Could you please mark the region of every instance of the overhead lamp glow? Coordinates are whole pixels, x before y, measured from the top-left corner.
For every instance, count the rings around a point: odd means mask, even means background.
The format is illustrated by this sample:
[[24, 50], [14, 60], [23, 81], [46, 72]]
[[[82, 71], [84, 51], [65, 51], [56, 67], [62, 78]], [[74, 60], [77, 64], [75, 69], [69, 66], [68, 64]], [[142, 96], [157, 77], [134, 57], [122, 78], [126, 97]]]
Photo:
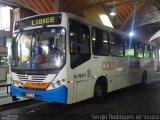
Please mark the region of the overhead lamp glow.
[[135, 35], [132, 30], [129, 34], [130, 37], [133, 37]]
[[103, 24], [109, 27], [113, 28], [113, 26], [108, 16], [104, 14], [100, 14], [102, 15], [99, 15], [101, 20]]
[[115, 16], [116, 14], [113, 10], [110, 14], [110, 16]]

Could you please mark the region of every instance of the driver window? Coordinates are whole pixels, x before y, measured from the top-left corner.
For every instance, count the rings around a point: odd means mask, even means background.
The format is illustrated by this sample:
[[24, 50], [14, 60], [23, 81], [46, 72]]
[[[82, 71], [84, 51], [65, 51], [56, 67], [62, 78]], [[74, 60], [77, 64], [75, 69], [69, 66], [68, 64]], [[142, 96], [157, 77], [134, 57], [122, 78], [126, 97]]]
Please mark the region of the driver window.
[[90, 53], [90, 49], [89, 40], [90, 39], [89, 36], [89, 28], [85, 25], [79, 23], [78, 25], [76, 22], [72, 22], [70, 25], [70, 35], [69, 33], [70, 37], [70, 51], [71, 53], [86, 54]]
[[70, 23], [70, 30], [69, 34], [70, 42], [70, 46], [71, 62], [71, 68], [74, 68], [80, 65], [90, 59], [90, 34], [89, 27], [86, 25], [80, 23], [74, 20], [71, 20]]
[[76, 42], [77, 38], [77, 24], [74, 22], [73, 21], [70, 25], [70, 35], [69, 33], [70, 39], [70, 52], [73, 53], [78, 53], [78, 48], [76, 44], [77, 40]]

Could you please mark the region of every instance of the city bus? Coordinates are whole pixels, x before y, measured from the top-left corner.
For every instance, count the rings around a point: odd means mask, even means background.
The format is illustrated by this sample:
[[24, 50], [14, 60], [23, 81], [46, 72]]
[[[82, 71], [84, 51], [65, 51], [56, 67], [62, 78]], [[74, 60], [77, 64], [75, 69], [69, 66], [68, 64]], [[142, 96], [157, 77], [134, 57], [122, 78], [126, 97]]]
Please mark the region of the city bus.
[[15, 22], [13, 30], [12, 55], [12, 68], [11, 66], [12, 75], [11, 94], [13, 98], [22, 97], [46, 101], [67, 104], [71, 104], [94, 97], [96, 101], [103, 99], [106, 93], [140, 83], [144, 85], [154, 76], [156, 69], [156, 48], [155, 44], [144, 40], [141, 40], [137, 37], [131, 37], [127, 34], [117, 30], [95, 23], [83, 18], [70, 13], [58, 12], [57, 13], [45, 14], [28, 17]]

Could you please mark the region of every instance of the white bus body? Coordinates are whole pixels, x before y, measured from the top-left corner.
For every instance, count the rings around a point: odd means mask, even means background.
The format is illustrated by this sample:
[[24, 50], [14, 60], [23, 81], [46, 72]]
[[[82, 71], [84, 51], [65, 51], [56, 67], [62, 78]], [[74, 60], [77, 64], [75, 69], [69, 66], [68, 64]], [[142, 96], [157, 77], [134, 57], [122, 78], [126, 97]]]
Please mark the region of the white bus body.
[[[40, 22], [31, 23], [36, 25], [34, 26], [25, 26], [21, 28], [14, 29], [13, 33], [18, 34], [22, 31], [32, 30], [38, 29], [55, 28], [48, 31], [56, 31], [56, 27], [61, 27], [65, 30], [65, 34], [62, 38], [65, 39], [65, 52], [64, 54], [65, 62], [63, 66], [57, 70], [58, 69], [48, 70], [42, 70], [31, 65], [32, 69], [30, 70], [22, 68], [22, 69], [18, 66], [23, 66], [22, 62], [18, 62], [16, 68], [14, 64], [12, 67], [12, 83], [11, 88], [12, 96], [21, 97], [29, 97], [35, 99], [61, 103], [70, 104], [77, 102], [96, 96], [96, 97], [101, 97], [101, 88], [99, 90], [100, 96], [98, 96], [95, 86], [99, 84], [103, 87], [106, 93], [122, 88], [143, 82], [142, 77], [149, 80], [155, 75], [156, 67], [156, 63], [155, 52], [145, 54], [149, 54], [148, 58], [144, 58], [144, 52], [142, 56], [138, 57], [124, 55], [127, 50], [123, 49], [123, 53], [119, 56], [111, 55], [111, 47], [112, 47], [110, 39], [111, 39], [110, 34], [113, 33], [120, 35], [122, 37], [128, 37], [128, 35], [118, 31], [89, 21], [85, 19], [71, 14], [65, 13], [56, 13], [52, 14], [47, 14], [42, 16], [46, 16], [42, 24], [40, 20]], [[95, 41], [94, 47], [98, 44], [102, 44], [106, 43], [103, 47], [108, 47], [108, 54], [104, 52], [105, 55], [101, 55], [97, 52], [93, 53], [93, 49], [94, 49], [92, 45]], [[62, 14], [61, 20], [60, 24], [53, 24], [41, 25], [47, 23], [48, 21], [52, 22], [52, 18], [46, 18], [47, 16], [51, 16], [55, 14]], [[98, 36], [102, 33], [97, 31], [102, 31], [108, 35], [108, 41], [97, 42]], [[148, 42], [138, 41], [148, 46], [147, 49], [151, 51], [153, 50], [154, 44]], [[41, 14], [36, 16], [30, 17], [20, 20], [22, 21], [29, 20], [38, 17], [37, 20], [41, 19]], [[62, 34], [57, 32], [54, 39], [58, 40], [62, 39], [58, 34]], [[45, 57], [44, 61], [42, 56], [41, 58], [43, 62], [48, 60], [49, 53]], [[81, 41], [75, 43], [75, 37]], [[83, 40], [89, 41], [89, 44], [84, 41], [83, 45]], [[47, 37], [43, 36], [43, 39], [47, 39]], [[102, 47], [97, 46], [98, 49], [101, 49]], [[16, 49], [17, 51], [22, 48], [21, 47]], [[137, 41], [139, 40], [131, 40], [129, 43], [132, 41]], [[39, 67], [41, 63], [39, 61], [38, 66]], [[51, 64], [47, 63], [48, 67]], [[78, 27], [74, 28], [76, 24]], [[86, 51], [89, 49], [88, 54]], [[91, 33], [92, 31], [97, 33]], [[44, 44], [47, 40], [44, 40]], [[115, 41], [113, 44], [117, 44]], [[126, 43], [122, 44], [126, 46]], [[128, 52], [127, 54], [133, 54]], [[26, 59], [23, 56], [22, 59]], [[50, 44], [48, 42], [46, 45]], [[71, 27], [72, 22], [73, 26]], [[78, 31], [77, 33], [74, 31]], [[29, 60], [32, 61], [32, 59]]]

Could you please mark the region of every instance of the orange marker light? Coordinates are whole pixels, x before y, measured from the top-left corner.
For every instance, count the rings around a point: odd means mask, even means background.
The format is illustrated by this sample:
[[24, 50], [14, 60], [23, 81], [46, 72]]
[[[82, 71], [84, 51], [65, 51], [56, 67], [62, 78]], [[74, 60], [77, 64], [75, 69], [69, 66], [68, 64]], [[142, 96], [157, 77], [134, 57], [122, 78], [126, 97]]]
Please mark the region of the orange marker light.
[[71, 80], [67, 80], [67, 84], [70, 84], [74, 82]]

